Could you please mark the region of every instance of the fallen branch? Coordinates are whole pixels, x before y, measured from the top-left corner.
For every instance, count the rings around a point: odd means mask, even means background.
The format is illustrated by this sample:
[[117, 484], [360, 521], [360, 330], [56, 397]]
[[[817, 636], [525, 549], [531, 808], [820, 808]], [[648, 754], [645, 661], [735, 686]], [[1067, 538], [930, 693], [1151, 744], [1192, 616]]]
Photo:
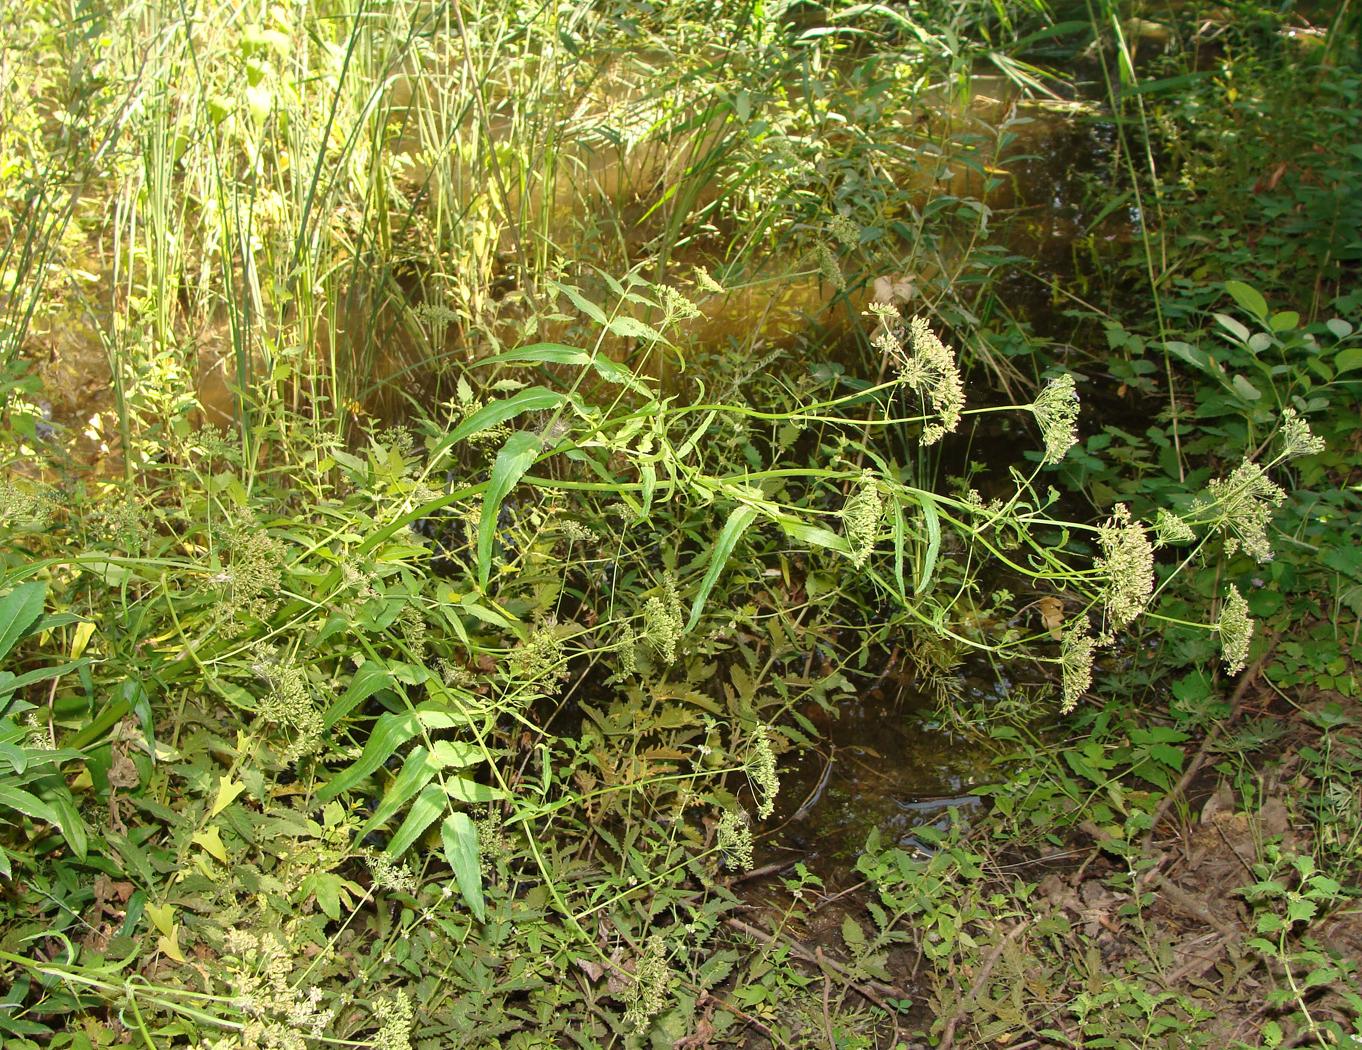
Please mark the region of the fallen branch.
[[1245, 697], [1270, 657], [1273, 646], [1270, 645], [1267, 651], [1242, 675], [1231, 696], [1229, 713], [1226, 719], [1212, 727], [1177, 784], [1160, 802], [1153, 815], [1150, 826], [1144, 836], [1143, 849], [1148, 854], [1157, 829], [1177, 799], [1182, 797], [1210, 756], [1212, 747], [1218, 740], [1224, 727], [1233, 724], [1240, 715]]

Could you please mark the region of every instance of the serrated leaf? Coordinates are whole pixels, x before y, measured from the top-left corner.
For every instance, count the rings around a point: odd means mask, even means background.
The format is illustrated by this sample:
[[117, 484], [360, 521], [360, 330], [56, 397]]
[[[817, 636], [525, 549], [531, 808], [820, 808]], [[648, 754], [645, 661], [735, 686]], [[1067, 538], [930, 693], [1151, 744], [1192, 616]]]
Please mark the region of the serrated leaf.
[[509, 437], [498, 454], [494, 463], [490, 480], [485, 492], [478, 532], [477, 549], [478, 578], [481, 587], [486, 588], [490, 577], [492, 554], [501, 505], [515, 485], [534, 462], [542, 446], [542, 438], [537, 432], [517, 431]]
[[614, 334], [624, 338], [644, 339], [650, 342], [666, 342], [661, 333], [638, 319], [626, 315], [612, 318], [607, 325], [607, 329]]
[[0, 659], [4, 658], [19, 639], [42, 614], [46, 595], [46, 583], [42, 581], [32, 581], [16, 586], [0, 598]]
[[731, 514], [712, 549], [708, 566], [700, 587], [693, 601], [685, 631], [690, 632], [699, 620], [703, 607], [738, 541], [757, 515], [757, 509], [747, 504], [739, 504]]
[[452, 869], [464, 900], [470, 911], [479, 922], [485, 921], [485, 904], [482, 885], [478, 838], [475, 826], [466, 813], [456, 812], [446, 817], [441, 827], [441, 838], [446, 858]]

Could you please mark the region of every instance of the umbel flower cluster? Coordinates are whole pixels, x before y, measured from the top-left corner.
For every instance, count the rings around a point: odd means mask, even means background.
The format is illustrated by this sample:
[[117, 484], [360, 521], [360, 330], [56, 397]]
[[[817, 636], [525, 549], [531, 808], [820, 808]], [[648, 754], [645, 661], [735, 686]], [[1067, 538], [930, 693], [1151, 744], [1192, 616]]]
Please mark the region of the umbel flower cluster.
[[964, 407], [963, 382], [954, 353], [931, 330], [925, 318], [915, 315], [909, 323], [905, 339], [898, 310], [893, 304], [871, 303], [870, 310], [879, 320], [878, 329], [871, 342], [894, 367], [901, 381], [915, 390], [936, 419], [924, 427], [921, 440], [924, 445], [931, 445], [958, 428]]
[[863, 566], [873, 550], [878, 538], [883, 509], [883, 501], [874, 471], [863, 471], [856, 489], [847, 500], [841, 512], [852, 560], [857, 568]]
[[[1273, 510], [1285, 500], [1286, 492], [1267, 475], [1268, 468], [1294, 458], [1317, 454], [1326, 447], [1294, 409], [1284, 409], [1277, 437], [1277, 455], [1266, 465], [1246, 458], [1226, 477], [1212, 480], [1183, 516], [1162, 508], [1157, 512], [1151, 531], [1134, 519], [1126, 505], [1118, 504], [1108, 522], [1097, 530], [1102, 554], [1096, 565], [1106, 576], [1105, 599], [1106, 633], [1094, 639], [1085, 617], [1063, 635], [1061, 646], [1062, 711], [1069, 712], [1091, 684], [1094, 653], [1114, 641], [1114, 632], [1132, 622], [1148, 607], [1154, 592], [1154, 547], [1197, 542], [1199, 531], [1208, 537], [1221, 534], [1227, 556], [1240, 551], [1261, 564], [1273, 556], [1269, 534]], [[1246, 668], [1254, 627], [1247, 602], [1236, 585], [1230, 584], [1211, 629], [1219, 638], [1224, 666], [1229, 675], [1239, 674]]]

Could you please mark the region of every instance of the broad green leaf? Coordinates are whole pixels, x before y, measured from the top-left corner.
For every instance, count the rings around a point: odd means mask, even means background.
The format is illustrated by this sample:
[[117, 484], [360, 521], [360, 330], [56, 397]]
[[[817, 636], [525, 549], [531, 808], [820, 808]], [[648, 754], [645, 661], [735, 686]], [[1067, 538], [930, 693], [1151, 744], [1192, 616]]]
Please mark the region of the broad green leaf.
[[28, 768], [28, 752], [23, 748], [7, 742], [0, 742], [0, 762], [7, 763], [15, 774], [22, 774]]
[[573, 304], [576, 308], [598, 323], [603, 325], [607, 322], [605, 315], [599, 306], [582, 296], [579, 290], [572, 286], [553, 281], [546, 281], [546, 285], [552, 290], [564, 294]]
[[33, 581], [17, 585], [0, 599], [0, 659], [4, 658], [19, 639], [38, 618], [42, 614], [46, 593], [46, 583], [42, 581]]
[[922, 564], [916, 579], [914, 588], [915, 594], [922, 594], [930, 585], [941, 545], [941, 533], [939, 515], [934, 502], [930, 497], [924, 495], [919, 497], [927, 530], [928, 541]]
[[0, 807], [25, 814], [34, 819], [39, 820], [58, 828], [61, 822], [60, 818], [53, 808], [29, 792], [0, 783]]
[[719, 536], [711, 553], [708, 567], [699, 589], [693, 601], [685, 631], [689, 632], [694, 628], [699, 619], [705, 603], [717, 580], [739, 539], [757, 515], [757, 509], [747, 504], [739, 504], [730, 516]]
[[444, 788], [449, 797], [459, 802], [470, 804], [487, 803], [506, 799], [506, 793], [500, 789], [474, 781], [464, 777], [455, 776], [444, 778]]
[[795, 540], [813, 546], [823, 547], [850, 556], [850, 549], [844, 537], [828, 529], [803, 522], [796, 518], [784, 514], [775, 516], [777, 521], [785, 532]]
[[445, 791], [437, 784], [430, 784], [417, 797], [385, 850], [386, 856], [397, 860], [417, 841], [429, 826], [445, 812], [447, 805]]
[[314, 872], [305, 879], [299, 888], [304, 895], [310, 894], [315, 897], [318, 906], [325, 915], [333, 921], [339, 921], [341, 913], [340, 893], [343, 887], [343, 879], [338, 875], [328, 872]]
[[1335, 371], [1340, 374], [1362, 368], [1362, 346], [1356, 346], [1343, 349], [1332, 359]]
[[446, 858], [452, 869], [464, 900], [472, 914], [480, 922], [485, 921], [485, 904], [482, 885], [478, 839], [475, 826], [466, 813], [456, 812], [446, 817], [441, 826], [441, 836]]
[[416, 711], [398, 713], [385, 713], [377, 719], [359, 759], [325, 784], [317, 793], [317, 803], [323, 804], [358, 785], [421, 730], [421, 719]]
[[526, 363], [550, 363], [592, 368], [604, 379], [647, 395], [651, 393], [647, 385], [629, 370], [602, 354], [593, 354], [579, 348], [553, 343], [540, 343], [518, 348], [480, 360], [477, 364], [482, 365]]
[[90, 658], [83, 658], [63, 664], [39, 668], [17, 676], [7, 676], [4, 682], [0, 682], [0, 696], [13, 692], [39, 682], [61, 677], [73, 671], [81, 670], [91, 663]]
[[543, 387], [530, 387], [509, 398], [494, 401], [473, 413], [440, 441], [432, 452], [430, 458], [433, 462], [442, 454], [460, 442], [527, 412], [551, 411], [568, 399], [566, 395]]
[[1254, 401], [1259, 400], [1262, 396], [1261, 392], [1244, 376], [1238, 374], [1233, 377], [1232, 385], [1235, 392], [1244, 399], [1250, 401]]
[[1235, 337], [1240, 343], [1246, 343], [1250, 336], [1249, 329], [1234, 317], [1221, 313], [1215, 313], [1215, 317], [1218, 323]]
[[68, 845], [78, 859], [84, 859], [88, 851], [88, 830], [68, 793], [55, 795], [50, 806], [57, 818], [56, 823]]
[[1257, 290], [1242, 282], [1235, 280], [1228, 280], [1225, 285], [1226, 289], [1239, 306], [1259, 320], [1266, 322], [1268, 315], [1268, 308], [1265, 299]]
[[431, 759], [430, 753], [425, 747], [416, 747], [409, 753], [400, 771], [389, 786], [377, 808], [359, 832], [361, 838], [376, 828], [381, 827], [433, 779], [439, 768]]
[[328, 708], [323, 717], [323, 727], [328, 730], [347, 715], [358, 705], [379, 691], [392, 685], [392, 680], [387, 667], [382, 661], [369, 659], [356, 671], [345, 693]]
[[651, 342], [666, 342], [661, 333], [645, 323], [627, 315], [612, 318], [607, 325], [608, 330], [614, 334], [624, 338], [642, 339]]
[[479, 583], [484, 589], [487, 585], [490, 575], [493, 548], [501, 505], [511, 490], [536, 459], [542, 446], [542, 436], [532, 431], [517, 431], [509, 437], [496, 458], [489, 483], [486, 490], [479, 525], [477, 554]]
[[1169, 340], [1163, 343], [1167, 351], [1186, 363], [1191, 365], [1201, 371], [1210, 372], [1214, 371], [1211, 359], [1205, 352], [1183, 341]]

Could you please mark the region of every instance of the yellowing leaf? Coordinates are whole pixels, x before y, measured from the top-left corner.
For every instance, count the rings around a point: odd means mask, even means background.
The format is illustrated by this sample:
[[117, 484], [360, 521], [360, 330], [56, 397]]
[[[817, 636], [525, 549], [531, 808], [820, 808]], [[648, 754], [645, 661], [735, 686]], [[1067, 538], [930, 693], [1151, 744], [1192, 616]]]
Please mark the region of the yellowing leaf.
[[196, 833], [192, 837], [192, 842], [202, 848], [220, 862], [227, 863], [228, 855], [225, 846], [220, 837], [220, 832], [217, 826], [212, 826], [204, 830]]
[[209, 813], [210, 819], [220, 813], [236, 799], [245, 789], [245, 785], [227, 776], [222, 778], [219, 782], [215, 798]]
[[69, 657], [73, 660], [79, 658], [86, 648], [96, 628], [94, 621], [82, 621], [75, 626], [69, 653]]
[[157, 946], [160, 951], [170, 958], [183, 964], [187, 961], [178, 944], [178, 927], [174, 927], [169, 936], [158, 936]]
[[172, 935], [174, 930], [174, 918], [175, 908], [167, 903], [158, 905], [147, 903], [144, 909], [145, 913], [159, 932], [167, 937]]

